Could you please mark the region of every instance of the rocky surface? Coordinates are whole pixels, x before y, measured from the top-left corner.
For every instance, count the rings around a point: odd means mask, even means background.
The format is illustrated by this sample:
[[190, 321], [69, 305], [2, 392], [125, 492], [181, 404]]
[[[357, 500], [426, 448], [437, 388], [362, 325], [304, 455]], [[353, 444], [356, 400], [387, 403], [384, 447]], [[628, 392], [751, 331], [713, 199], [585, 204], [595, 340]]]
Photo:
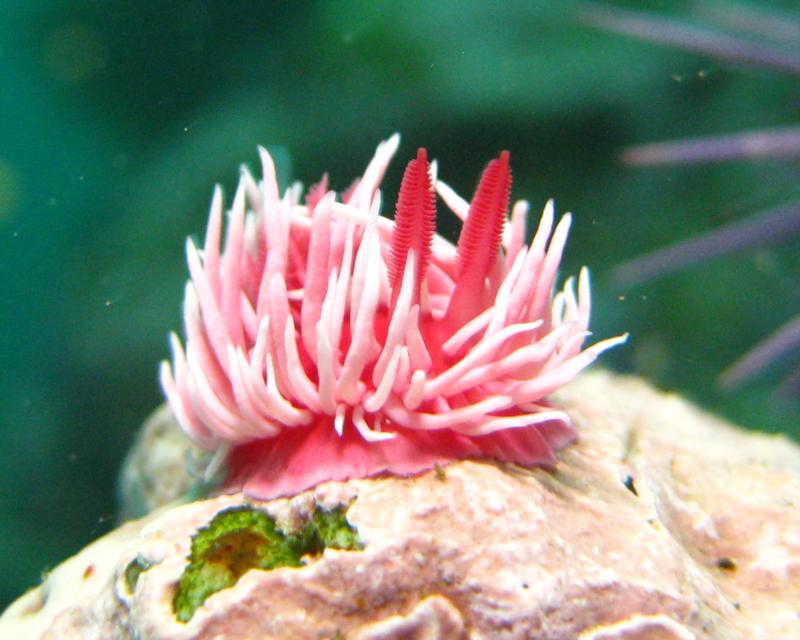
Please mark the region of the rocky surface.
[[168, 406], [164, 404], [152, 413], [143, 424], [134, 444], [126, 457], [120, 474], [118, 491], [119, 511], [119, 521], [125, 521], [140, 517], [174, 501], [181, 500], [192, 493], [199, 483], [199, 468], [195, 474], [189, 474], [188, 467], [198, 467], [204, 453], [185, 436], [174, 420]]
[[[305, 559], [305, 566], [246, 571], [234, 586], [212, 594], [185, 624], [176, 619], [172, 602], [190, 552], [192, 536], [222, 510], [248, 501], [238, 494], [162, 508], [107, 535], [52, 571], [42, 585], [23, 596], [0, 617], [1, 638], [161, 639], [330, 638], [348, 639], [519, 638], [602, 640], [781, 639], [800, 638], [800, 449], [784, 438], [746, 433], [702, 412], [676, 396], [659, 393], [640, 381], [597, 372], [580, 377], [557, 396], [580, 428], [581, 442], [561, 452], [555, 473], [477, 462], [462, 462], [413, 478], [386, 478], [326, 484], [292, 499], [253, 504], [288, 529], [316, 509], [349, 504], [347, 519], [364, 547], [359, 550], [328, 549]], [[171, 496], [163, 490], [149, 505]], [[132, 579], [131, 566], [143, 569]]]

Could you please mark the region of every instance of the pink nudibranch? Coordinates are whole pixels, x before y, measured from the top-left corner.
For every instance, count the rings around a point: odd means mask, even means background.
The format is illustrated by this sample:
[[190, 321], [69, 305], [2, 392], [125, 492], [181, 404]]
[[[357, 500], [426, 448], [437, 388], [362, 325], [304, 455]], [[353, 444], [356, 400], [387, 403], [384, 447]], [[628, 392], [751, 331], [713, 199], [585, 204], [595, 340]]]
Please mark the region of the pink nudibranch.
[[[413, 474], [460, 459], [485, 458], [528, 466], [555, 464], [554, 452], [578, 437], [568, 415], [546, 403], [545, 398], [610, 348], [626, 340], [625, 334], [581, 349], [589, 332], [590, 298], [588, 270], [581, 269], [576, 289], [572, 277], [555, 293], [555, 279], [572, 217], [566, 213], [554, 228], [553, 201], [547, 203], [530, 246], [525, 245], [528, 203], [517, 201], [508, 217], [511, 177], [508, 151], [488, 163], [470, 204], [436, 178], [436, 168], [422, 148], [404, 170], [394, 221], [381, 216], [380, 181], [400, 142], [397, 134], [380, 144], [363, 175], [339, 201], [324, 180], [310, 189], [301, 205], [301, 188], [294, 184], [280, 197], [272, 159], [262, 147], [263, 179], [258, 183], [244, 167], [226, 224], [224, 249], [220, 252], [223, 212], [222, 190], [215, 189], [203, 250], [186, 241], [190, 274], [184, 304], [186, 344], [172, 334], [173, 363], [162, 362], [161, 382], [175, 417], [191, 439], [226, 462], [227, 477], [222, 488], [263, 499], [296, 494], [321, 482], [368, 477], [383, 473]], [[457, 246], [435, 233], [436, 193], [464, 224]]]

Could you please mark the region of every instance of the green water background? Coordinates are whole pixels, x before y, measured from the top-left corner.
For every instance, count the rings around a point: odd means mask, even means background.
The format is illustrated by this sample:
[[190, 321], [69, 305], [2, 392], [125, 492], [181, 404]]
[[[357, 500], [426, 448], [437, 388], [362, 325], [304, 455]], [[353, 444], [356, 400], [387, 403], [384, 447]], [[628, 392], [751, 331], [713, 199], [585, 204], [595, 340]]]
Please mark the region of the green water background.
[[[579, 22], [576, 3], [554, 1], [470, 2], [240, 2], [168, 0], [19, 1], [5, 4], [0, 19], [0, 438], [0, 609], [38, 580], [41, 573], [113, 527], [115, 474], [139, 424], [161, 400], [156, 365], [168, 355], [166, 333], [181, 326], [180, 306], [185, 278], [184, 237], [203, 232], [213, 184], [220, 181], [230, 195], [241, 161], [257, 169], [257, 142], [273, 148], [284, 176], [311, 182], [328, 170], [333, 185], [343, 188], [364, 168], [377, 142], [397, 130], [404, 136], [398, 159], [386, 178], [387, 201], [393, 201], [403, 164], [421, 144], [440, 162], [440, 176], [468, 197], [484, 163], [503, 147], [511, 150], [515, 175], [514, 196], [528, 198], [535, 213], [553, 195], [559, 210], [576, 213], [562, 273], [590, 264], [594, 279], [594, 330], [601, 338], [628, 329], [631, 343], [603, 359], [608, 366], [645, 376], [753, 429], [798, 433], [800, 406], [796, 398], [778, 400], [771, 395], [790, 362], [735, 393], [721, 393], [715, 378], [736, 357], [800, 310], [800, 237], [778, 247], [740, 253], [635, 289], [612, 284], [609, 271], [616, 263], [798, 196], [798, 166], [787, 161], [732, 162], [710, 166], [630, 168], [618, 160], [622, 148], [637, 143], [798, 123], [800, 79], [600, 32]], [[696, 2], [626, 3], [695, 19]], [[750, 5], [793, 8], [789, 1]]]

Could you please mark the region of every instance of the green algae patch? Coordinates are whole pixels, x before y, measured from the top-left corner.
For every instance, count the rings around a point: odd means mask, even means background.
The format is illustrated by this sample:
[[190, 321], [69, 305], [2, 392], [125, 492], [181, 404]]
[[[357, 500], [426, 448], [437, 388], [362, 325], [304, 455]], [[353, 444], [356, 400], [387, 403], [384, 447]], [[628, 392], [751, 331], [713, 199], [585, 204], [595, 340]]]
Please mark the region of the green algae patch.
[[148, 562], [140, 557], [137, 557], [128, 564], [124, 572], [124, 576], [127, 588], [130, 593], [134, 592], [139, 578], [141, 574], [149, 569], [152, 565]]
[[249, 506], [241, 506], [222, 511], [215, 516], [207, 526], [201, 529], [193, 536], [189, 563], [181, 577], [173, 602], [173, 608], [178, 621], [187, 622], [210, 595], [235, 584], [243, 574], [252, 569], [269, 570], [281, 567], [300, 567], [304, 556], [320, 554], [326, 548], [357, 550], [362, 548], [355, 530], [345, 519], [346, 506], [329, 511], [318, 508], [299, 531], [282, 532], [271, 515]]
[[358, 539], [356, 530], [350, 525], [346, 518], [346, 508], [341, 507], [330, 511], [322, 509], [318, 507], [304, 529], [304, 538], [308, 547], [304, 554], [315, 554], [320, 553], [327, 547], [346, 550], [358, 550], [364, 547]]

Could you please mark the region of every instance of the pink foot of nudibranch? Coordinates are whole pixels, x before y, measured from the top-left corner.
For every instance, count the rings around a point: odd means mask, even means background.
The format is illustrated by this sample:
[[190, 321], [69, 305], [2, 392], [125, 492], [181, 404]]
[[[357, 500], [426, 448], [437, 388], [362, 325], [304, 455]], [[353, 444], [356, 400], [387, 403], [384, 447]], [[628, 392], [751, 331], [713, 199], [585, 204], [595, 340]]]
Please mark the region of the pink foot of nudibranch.
[[563, 420], [550, 420], [534, 426], [499, 430], [487, 435], [470, 437], [449, 429], [425, 431], [393, 427], [394, 438], [369, 443], [351, 426], [346, 425], [340, 437], [327, 420], [321, 418], [307, 427], [283, 430], [276, 438], [257, 441], [237, 447], [231, 451], [226, 487], [231, 490], [242, 490], [251, 496], [275, 496], [292, 495], [298, 492], [298, 487], [310, 487], [322, 482], [374, 476], [383, 473], [398, 475], [416, 474], [459, 459], [480, 458], [514, 462], [523, 466], [553, 466], [556, 461], [553, 451], [572, 442], [576, 436], [574, 429]]
[[[226, 453], [228, 474], [224, 489], [264, 499], [294, 494], [325, 481], [374, 476], [382, 473], [413, 474], [463, 458], [486, 458], [525, 465], [554, 465], [554, 452], [577, 438], [567, 416], [543, 400], [607, 349], [625, 340], [625, 336], [608, 339], [581, 351], [588, 329], [590, 302], [587, 270], [581, 270], [576, 297], [572, 278], [558, 294], [553, 288], [570, 221], [568, 213], [553, 230], [553, 204], [548, 203], [530, 247], [524, 245], [527, 203], [516, 203], [507, 226], [511, 176], [508, 151], [489, 163], [469, 204], [435, 179], [424, 149], [406, 166], [393, 222], [380, 216], [379, 183], [400, 139], [395, 136], [381, 144], [363, 176], [339, 203], [324, 181], [311, 190], [303, 207], [296, 187], [280, 197], [270, 156], [261, 149], [264, 177], [258, 184], [245, 169], [228, 218], [224, 251], [220, 253], [222, 198], [216, 190], [203, 252], [188, 244], [190, 273], [185, 302], [186, 347], [173, 335], [174, 364], [162, 364], [161, 381], [175, 415], [188, 435], [203, 447]], [[435, 233], [436, 191], [465, 224], [456, 247]]]

